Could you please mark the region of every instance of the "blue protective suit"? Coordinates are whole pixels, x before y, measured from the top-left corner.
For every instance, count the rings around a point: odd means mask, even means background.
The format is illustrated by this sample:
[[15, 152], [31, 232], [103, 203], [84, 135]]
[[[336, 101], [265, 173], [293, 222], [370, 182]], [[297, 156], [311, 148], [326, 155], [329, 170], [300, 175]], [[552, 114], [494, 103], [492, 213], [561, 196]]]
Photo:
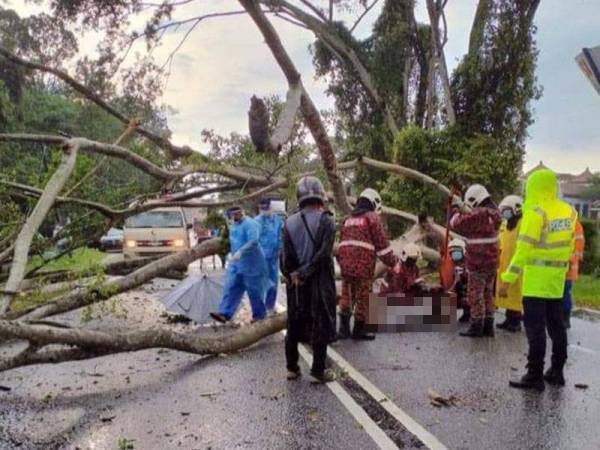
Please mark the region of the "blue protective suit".
[[279, 255], [282, 243], [282, 238], [283, 220], [280, 216], [273, 214], [269, 215], [265, 214], [261, 214], [255, 219], [261, 227], [259, 243], [265, 255], [270, 283], [270, 287], [267, 290], [265, 298], [265, 305], [268, 310], [273, 310], [275, 306], [277, 295], [279, 276]]
[[218, 312], [223, 315], [229, 320], [234, 316], [240, 304], [244, 292], [248, 293], [253, 314], [253, 320], [261, 320], [267, 315], [264, 302], [266, 290], [270, 287], [265, 256], [259, 244], [260, 226], [253, 218], [245, 217], [239, 222], [231, 225], [229, 235], [231, 255], [241, 252], [241, 258], [237, 261], [230, 261], [225, 274], [223, 293]]

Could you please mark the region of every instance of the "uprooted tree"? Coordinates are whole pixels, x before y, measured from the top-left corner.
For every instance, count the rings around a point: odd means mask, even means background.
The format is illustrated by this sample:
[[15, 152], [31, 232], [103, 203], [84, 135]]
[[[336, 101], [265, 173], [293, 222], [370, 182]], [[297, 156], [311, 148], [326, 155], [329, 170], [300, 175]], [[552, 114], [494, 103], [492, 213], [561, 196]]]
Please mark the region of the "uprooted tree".
[[[415, 20], [415, 1], [341, 0], [288, 2], [284, 0], [239, 0], [242, 9], [178, 17], [179, 8], [191, 11], [195, 2], [164, 1], [153, 5], [136, 1], [56, 1], [50, 2], [49, 13], [22, 19], [12, 11], [0, 8], [0, 117], [1, 199], [0, 262], [9, 266], [0, 294], [0, 337], [29, 342], [22, 352], [0, 363], [0, 371], [30, 364], [58, 362], [155, 347], [166, 347], [201, 354], [231, 352], [245, 347], [285, 327], [285, 313], [245, 327], [228, 337], [209, 340], [165, 329], [110, 333], [62, 327], [47, 318], [103, 302], [179, 267], [220, 251], [222, 244], [217, 238], [160, 259], [133, 261], [126, 276], [96, 280], [86, 271], [46, 274], [44, 292], [57, 294], [39, 304], [17, 307], [18, 299], [31, 295], [45, 260], [32, 270], [28, 265], [32, 257], [68, 235], [68, 252], [83, 246], [132, 215], [162, 206], [224, 207], [233, 202], [250, 202], [270, 193], [288, 197], [298, 177], [309, 172], [327, 180], [333, 205], [341, 215], [349, 212], [354, 199], [348, 191], [349, 180], [354, 180], [353, 191], [370, 184], [382, 189], [390, 206], [383, 210], [387, 217], [410, 225], [393, 228], [396, 247], [444, 235], [444, 228], [407, 211], [436, 211], [439, 218], [453, 186], [471, 182], [495, 182], [491, 191], [501, 195], [513, 188], [522, 162], [527, 127], [531, 122], [529, 101], [539, 95], [534, 76], [536, 54], [533, 19], [540, 1], [479, 0], [466, 55], [451, 75], [443, 55], [448, 33], [443, 0], [426, 0], [429, 24]], [[251, 98], [248, 115], [249, 135], [220, 136], [207, 128], [202, 134], [209, 153], [171, 143], [164, 108], [156, 106], [165, 72], [190, 33], [204, 20], [222, 20], [239, 15], [248, 16], [287, 80], [285, 100]], [[324, 113], [318, 111], [272, 21], [283, 20], [314, 33], [313, 57], [317, 75], [328, 79], [328, 93], [335, 99], [335, 110]], [[78, 52], [74, 24], [81, 30], [101, 33], [97, 59], [84, 58], [65, 66]], [[155, 63], [152, 52], [168, 30], [183, 28], [187, 31], [162, 68]], [[363, 19], [378, 10], [371, 35], [362, 40], [354, 36]], [[131, 31], [128, 16], [151, 13], [144, 31]], [[131, 62], [130, 49], [144, 39], [148, 54]], [[54, 237], [43, 229], [67, 217], [71, 220]], [[145, 200], [164, 192], [182, 192], [155, 202]], [[438, 251], [424, 247], [426, 258], [436, 263]]]

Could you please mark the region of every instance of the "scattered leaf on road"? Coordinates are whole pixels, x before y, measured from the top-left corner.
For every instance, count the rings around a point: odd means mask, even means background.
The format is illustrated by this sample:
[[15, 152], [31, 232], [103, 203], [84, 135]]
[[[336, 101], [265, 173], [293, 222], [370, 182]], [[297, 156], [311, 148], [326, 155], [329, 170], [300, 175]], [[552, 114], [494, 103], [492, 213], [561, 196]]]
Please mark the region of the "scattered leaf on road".
[[575, 386], [575, 388], [580, 389], [588, 389], [589, 387], [589, 385], [581, 383], [577, 383], [573, 386]]

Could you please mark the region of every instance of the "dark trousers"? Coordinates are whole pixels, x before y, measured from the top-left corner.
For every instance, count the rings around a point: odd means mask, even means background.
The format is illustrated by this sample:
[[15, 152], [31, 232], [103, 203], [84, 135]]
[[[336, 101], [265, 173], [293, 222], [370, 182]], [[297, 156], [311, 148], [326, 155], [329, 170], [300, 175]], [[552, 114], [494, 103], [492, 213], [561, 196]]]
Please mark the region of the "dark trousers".
[[[291, 371], [298, 371], [299, 369], [298, 363], [299, 357], [298, 346], [300, 342], [288, 333], [285, 340], [285, 351], [286, 355], [287, 369]], [[313, 344], [312, 348], [313, 350], [313, 362], [311, 372], [314, 375], [320, 376], [324, 373], [325, 367], [327, 348], [327, 344]]]
[[552, 365], [557, 368], [562, 369], [567, 359], [567, 337], [564, 320], [564, 316], [562, 299], [546, 299], [531, 297], [523, 297], [524, 314], [523, 320], [529, 345], [528, 360], [528, 369], [533, 375], [542, 377], [544, 366], [544, 360], [546, 349], [546, 329], [552, 342], [552, 355], [551, 359]]

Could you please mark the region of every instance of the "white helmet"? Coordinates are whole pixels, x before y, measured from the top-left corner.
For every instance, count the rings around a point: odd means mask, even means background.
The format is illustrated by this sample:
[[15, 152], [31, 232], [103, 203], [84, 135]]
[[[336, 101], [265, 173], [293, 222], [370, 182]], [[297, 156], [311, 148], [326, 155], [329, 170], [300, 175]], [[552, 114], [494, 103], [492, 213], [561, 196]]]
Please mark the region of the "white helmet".
[[472, 208], [479, 206], [483, 201], [490, 197], [490, 195], [486, 188], [482, 185], [478, 184], [475, 184], [470, 186], [467, 190], [464, 195], [464, 200], [465, 204]]
[[499, 206], [500, 210], [507, 208], [511, 209], [514, 215], [519, 215], [522, 213], [523, 201], [523, 197], [516, 195], [507, 195], [501, 202]]
[[372, 188], [368, 188], [364, 190], [360, 194], [359, 198], [365, 198], [369, 200], [374, 206], [375, 210], [375, 212], [380, 212], [382, 208], [382, 201], [380, 196], [378, 192]]
[[421, 249], [417, 244], [411, 243], [407, 243], [402, 250], [400, 258], [402, 262], [404, 262], [408, 259], [411, 258], [416, 259], [420, 259], [422, 254]]
[[455, 248], [461, 248], [464, 254], [466, 251], [466, 243], [463, 239], [455, 238], [449, 242], [448, 247], [450, 249]]

